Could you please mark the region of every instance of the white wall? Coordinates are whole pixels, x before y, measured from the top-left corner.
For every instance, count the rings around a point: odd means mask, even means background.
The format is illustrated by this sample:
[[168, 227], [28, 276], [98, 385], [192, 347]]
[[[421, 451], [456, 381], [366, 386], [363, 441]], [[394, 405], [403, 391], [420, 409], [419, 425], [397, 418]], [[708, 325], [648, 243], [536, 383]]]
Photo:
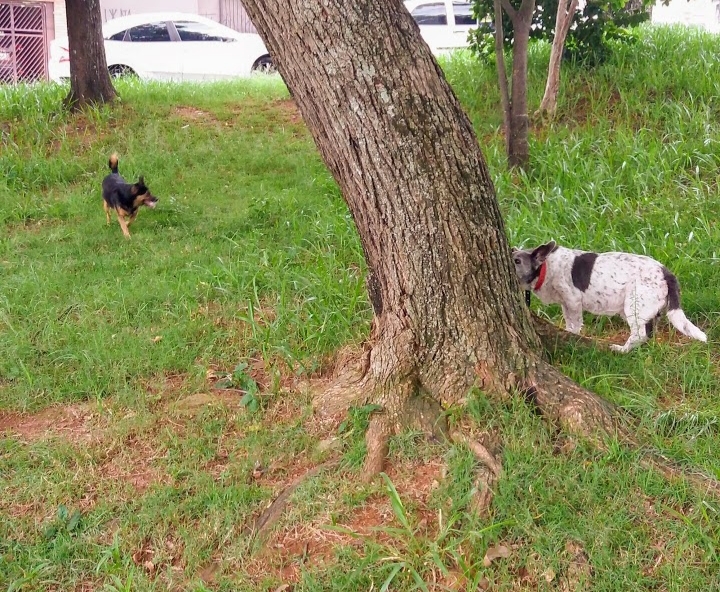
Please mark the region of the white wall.
[[173, 11], [186, 12], [198, 14], [198, 0], [100, 0], [101, 9], [103, 22], [129, 14], [134, 14], [147, 12], [166, 11], [172, 10]]
[[659, 0], [652, 8], [652, 22], [660, 24], [682, 24], [702, 27], [711, 32], [720, 33], [720, 0], [671, 0], [670, 5], [664, 6]]
[[55, 38], [62, 38], [67, 37], [67, 26], [65, 6], [64, 0], [61, 1], [55, 0], [53, 8], [54, 24], [54, 34]]
[[[162, 11], [178, 11], [199, 14], [219, 21], [219, 0], [100, 0], [101, 11], [103, 22], [128, 14]], [[53, 0], [54, 6], [55, 38], [67, 37], [67, 29], [65, 5], [65, 0]]]

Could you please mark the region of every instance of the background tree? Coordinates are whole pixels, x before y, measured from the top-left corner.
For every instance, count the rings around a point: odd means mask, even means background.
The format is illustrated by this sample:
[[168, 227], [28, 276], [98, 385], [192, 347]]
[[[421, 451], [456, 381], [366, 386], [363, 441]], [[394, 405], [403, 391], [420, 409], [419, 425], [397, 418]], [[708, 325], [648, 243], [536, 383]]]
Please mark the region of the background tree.
[[553, 116], [556, 110], [560, 78], [560, 67], [567, 35], [577, 12], [578, 0], [559, 0], [556, 15], [554, 35], [553, 35], [547, 80], [543, 98], [542, 98], [538, 112], [541, 115], [547, 114]]
[[[495, 20], [495, 33], [490, 37], [481, 27], [471, 35], [471, 46], [476, 53], [487, 58], [494, 53], [496, 57], [509, 165], [525, 167], [529, 159], [529, 123], [527, 101], [527, 55], [529, 39], [544, 39], [552, 42], [548, 74], [544, 95], [536, 115], [554, 115], [556, 109], [562, 58], [570, 59], [590, 67], [602, 62], [608, 57], [613, 39], [632, 42], [635, 38], [625, 27], [637, 24], [648, 18], [647, 6], [651, 4], [650, 0], [632, 0], [626, 4], [623, 0], [589, 0], [581, 11], [577, 9], [579, 0], [542, 0], [536, 4], [533, 0], [523, 0], [518, 8], [510, 0], [474, 0], [474, 13], [481, 21], [493, 16]], [[500, 47], [512, 48], [513, 64], [510, 85], [504, 70], [504, 61]], [[501, 18], [498, 17], [498, 7], [502, 7]], [[528, 18], [526, 10], [532, 12]]]
[[364, 353], [315, 399], [319, 410], [334, 415], [353, 405], [376, 404], [382, 409], [372, 416], [368, 430], [365, 474], [371, 476], [382, 468], [390, 435], [403, 426], [416, 425], [430, 431], [443, 431], [440, 408], [460, 404], [474, 385], [501, 399], [517, 392], [531, 400], [550, 420], [582, 432], [613, 432], [616, 427], [610, 405], [571, 382], [541, 358], [538, 338], [518, 288], [499, 206], [474, 130], [401, 0], [245, 0], [246, 9], [267, 45], [329, 169], [338, 182], [358, 230], [368, 267], [367, 287], [375, 315]]
[[108, 71], [102, 34], [102, 21], [99, 0], [66, 0], [67, 23], [70, 61], [70, 72], [71, 86], [69, 94], [65, 99], [65, 104], [74, 109], [87, 105], [112, 101], [117, 96]]

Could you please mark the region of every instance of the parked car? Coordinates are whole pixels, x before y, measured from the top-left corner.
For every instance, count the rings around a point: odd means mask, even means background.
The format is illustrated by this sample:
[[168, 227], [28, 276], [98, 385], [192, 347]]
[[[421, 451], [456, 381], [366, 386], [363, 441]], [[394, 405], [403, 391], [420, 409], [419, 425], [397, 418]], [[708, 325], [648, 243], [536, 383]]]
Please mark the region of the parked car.
[[485, 27], [492, 31], [492, 23], [479, 22], [472, 16], [472, 5], [469, 1], [455, 0], [405, 0], [405, 6], [419, 26], [421, 35], [435, 55], [447, 53], [454, 50], [468, 47], [468, 35], [471, 28]]
[[[176, 12], [134, 14], [107, 21], [102, 27], [107, 63], [111, 76], [135, 75], [144, 79], [188, 81], [218, 80], [246, 76], [254, 72], [271, 73], [275, 71], [270, 55], [259, 35], [252, 33], [241, 33], [201, 16]], [[51, 80], [61, 81], [70, 77], [70, 60], [67, 38], [53, 40], [50, 47], [49, 76]]]

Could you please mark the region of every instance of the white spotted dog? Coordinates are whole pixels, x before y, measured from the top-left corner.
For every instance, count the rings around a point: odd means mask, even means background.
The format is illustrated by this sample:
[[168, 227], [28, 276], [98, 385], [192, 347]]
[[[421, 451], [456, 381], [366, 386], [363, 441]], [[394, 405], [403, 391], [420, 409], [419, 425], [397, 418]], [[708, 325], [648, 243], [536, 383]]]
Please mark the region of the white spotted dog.
[[678, 280], [665, 266], [650, 257], [619, 252], [596, 253], [564, 248], [552, 241], [533, 249], [525, 250], [513, 249], [513, 258], [517, 275], [523, 289], [533, 291], [544, 304], [560, 303], [568, 332], [579, 334], [583, 323], [583, 310], [599, 315], [620, 315], [630, 326], [630, 335], [624, 345], [610, 345], [612, 350], [624, 353], [645, 342], [652, 332], [654, 321], [666, 306], [668, 320], [680, 332], [692, 338], [705, 342], [707, 336], [688, 319], [680, 307], [680, 294]]

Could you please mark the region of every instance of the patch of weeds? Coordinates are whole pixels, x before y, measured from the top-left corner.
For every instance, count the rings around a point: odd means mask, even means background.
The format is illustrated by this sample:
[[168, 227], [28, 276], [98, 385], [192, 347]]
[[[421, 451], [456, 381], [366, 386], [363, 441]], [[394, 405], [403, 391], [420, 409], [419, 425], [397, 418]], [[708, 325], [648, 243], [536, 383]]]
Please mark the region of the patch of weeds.
[[225, 389], [236, 389], [244, 392], [239, 404], [244, 407], [251, 413], [256, 413], [261, 407], [258, 383], [248, 374], [249, 366], [247, 362], [241, 361], [235, 367], [232, 374], [216, 382], [215, 387]]
[[50, 541], [58, 536], [69, 535], [76, 534], [79, 530], [83, 513], [77, 509], [71, 512], [63, 504], [58, 507], [56, 518], [44, 529], [44, 536], [46, 540]]
[[332, 525], [325, 528], [347, 535], [364, 543], [368, 557], [374, 557], [375, 563], [355, 570], [355, 576], [359, 577], [362, 572], [368, 573], [380, 590], [407, 590], [418, 589], [427, 592], [438, 582], [465, 582], [470, 590], [476, 590], [483, 575], [480, 569], [481, 563], [478, 558], [466, 554], [466, 550], [475, 546], [490, 533], [508, 525], [508, 523], [492, 523], [473, 530], [459, 530], [461, 513], [449, 514], [443, 518], [440, 512], [436, 524], [429, 525], [425, 520], [419, 520], [408, 512], [393, 482], [386, 474], [381, 473], [394, 518], [399, 526], [374, 526], [367, 528], [369, 534], [361, 534], [342, 526]]

